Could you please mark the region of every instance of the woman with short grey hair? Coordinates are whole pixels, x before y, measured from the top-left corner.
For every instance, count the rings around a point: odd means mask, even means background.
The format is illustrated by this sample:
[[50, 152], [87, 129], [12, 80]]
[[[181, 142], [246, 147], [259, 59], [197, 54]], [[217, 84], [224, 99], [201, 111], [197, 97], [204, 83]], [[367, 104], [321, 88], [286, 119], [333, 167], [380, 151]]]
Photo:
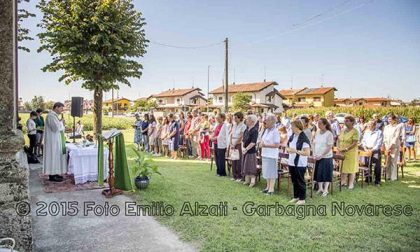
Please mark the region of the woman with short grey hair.
[[277, 165], [279, 152], [280, 140], [280, 136], [278, 131], [275, 126], [276, 122], [276, 117], [272, 114], [268, 114], [263, 122], [265, 128], [261, 138], [260, 146], [262, 149], [261, 153], [262, 161], [262, 174], [263, 178], [267, 180], [267, 184], [265, 189], [261, 192], [271, 195], [274, 193], [274, 188], [275, 182], [278, 177], [278, 167]]
[[244, 133], [242, 141], [242, 149], [243, 159], [242, 172], [245, 179], [244, 184], [251, 187], [255, 186], [255, 180], [257, 173], [257, 165], [256, 150], [256, 146], [258, 138], [258, 129], [257, 122], [258, 118], [254, 115], [247, 115], [246, 122], [247, 128]]

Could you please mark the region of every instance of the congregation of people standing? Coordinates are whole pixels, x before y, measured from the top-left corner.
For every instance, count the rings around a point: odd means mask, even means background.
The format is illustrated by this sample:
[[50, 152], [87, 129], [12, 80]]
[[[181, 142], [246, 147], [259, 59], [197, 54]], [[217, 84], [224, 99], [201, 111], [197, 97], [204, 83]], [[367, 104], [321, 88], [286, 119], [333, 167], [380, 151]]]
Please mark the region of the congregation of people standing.
[[[318, 114], [294, 116], [290, 117], [285, 113], [277, 116], [269, 113], [259, 114], [249, 110], [245, 115], [241, 112], [229, 114], [201, 112], [196, 109], [187, 113], [170, 114], [155, 120], [153, 115], [144, 115], [143, 118], [137, 117], [135, 124], [135, 143], [142, 145], [143, 149], [157, 155], [163, 155], [176, 159], [179, 150], [185, 149], [188, 158], [206, 161], [214, 160], [216, 167], [216, 175], [222, 177], [227, 176], [227, 165], [231, 168], [232, 176], [231, 180], [252, 187], [256, 186], [258, 174], [265, 180], [265, 186], [262, 192], [266, 195], [273, 195], [279, 172], [280, 163], [288, 167], [293, 189], [293, 197], [290, 203], [305, 204], [309, 167], [312, 174], [312, 182], [318, 195], [325, 197], [329, 195], [334, 177], [334, 169], [338, 167], [336, 162], [342, 162], [340, 181], [342, 187], [352, 190], [356, 185], [356, 178], [361, 176], [359, 165], [364, 162], [358, 153], [362, 151], [370, 158], [363, 163], [370, 165], [373, 172], [363, 174], [366, 182], [373, 182], [376, 186], [381, 186], [382, 176], [386, 172], [387, 180], [392, 181], [397, 180], [397, 166], [405, 152], [409, 159], [415, 159], [415, 146], [418, 140], [414, 120], [410, 118], [405, 123], [404, 118], [391, 114], [385, 116], [386, 121], [374, 113], [369, 119], [348, 115], [339, 121], [333, 112], [327, 111], [324, 118]], [[342, 161], [333, 160], [334, 155], [342, 156]], [[285, 154], [287, 155], [286, 161], [279, 157]], [[310, 167], [309, 160], [314, 163]], [[148, 135], [143, 136], [147, 129]]]

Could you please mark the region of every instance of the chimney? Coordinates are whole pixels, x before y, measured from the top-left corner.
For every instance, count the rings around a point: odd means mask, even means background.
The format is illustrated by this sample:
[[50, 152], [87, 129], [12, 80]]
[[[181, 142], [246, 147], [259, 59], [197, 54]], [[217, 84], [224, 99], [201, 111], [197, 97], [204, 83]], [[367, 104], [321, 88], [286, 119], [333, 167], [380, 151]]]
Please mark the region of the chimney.
[[265, 84], [266, 80], [265, 78], [263, 82], [264, 82]]

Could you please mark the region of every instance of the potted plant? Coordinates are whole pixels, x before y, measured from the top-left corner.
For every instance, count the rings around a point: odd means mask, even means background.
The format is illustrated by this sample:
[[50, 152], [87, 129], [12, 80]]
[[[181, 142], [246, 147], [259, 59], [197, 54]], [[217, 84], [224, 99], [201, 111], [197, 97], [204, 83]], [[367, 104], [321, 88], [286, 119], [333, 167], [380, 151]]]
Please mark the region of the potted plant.
[[151, 175], [155, 173], [161, 175], [156, 164], [154, 164], [153, 159], [148, 155], [133, 148], [133, 150], [135, 153], [137, 157], [135, 159], [135, 164], [132, 168], [132, 172], [135, 177], [134, 181], [137, 188], [140, 189], [144, 189], [148, 187]]

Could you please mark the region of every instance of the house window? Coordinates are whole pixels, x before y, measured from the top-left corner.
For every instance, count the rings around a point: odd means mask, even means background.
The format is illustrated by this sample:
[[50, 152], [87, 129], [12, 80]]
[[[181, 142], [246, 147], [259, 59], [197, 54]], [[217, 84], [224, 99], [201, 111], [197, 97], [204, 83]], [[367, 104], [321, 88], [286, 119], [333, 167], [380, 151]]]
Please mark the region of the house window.
[[164, 103], [163, 102], [162, 98], [161, 100], [160, 98], [158, 102], [160, 103], [158, 104], [160, 104]]
[[306, 98], [305, 97], [302, 97], [298, 98], [298, 101], [301, 102], [305, 102], [306, 100]]
[[320, 102], [321, 101], [321, 97], [314, 97], [313, 100], [315, 102]]
[[177, 98], [176, 101], [178, 104], [179, 104], [181, 100], [179, 99], [181, 98]]
[[223, 101], [223, 97], [221, 96], [219, 96], [218, 99], [219, 102], [222, 102]]

